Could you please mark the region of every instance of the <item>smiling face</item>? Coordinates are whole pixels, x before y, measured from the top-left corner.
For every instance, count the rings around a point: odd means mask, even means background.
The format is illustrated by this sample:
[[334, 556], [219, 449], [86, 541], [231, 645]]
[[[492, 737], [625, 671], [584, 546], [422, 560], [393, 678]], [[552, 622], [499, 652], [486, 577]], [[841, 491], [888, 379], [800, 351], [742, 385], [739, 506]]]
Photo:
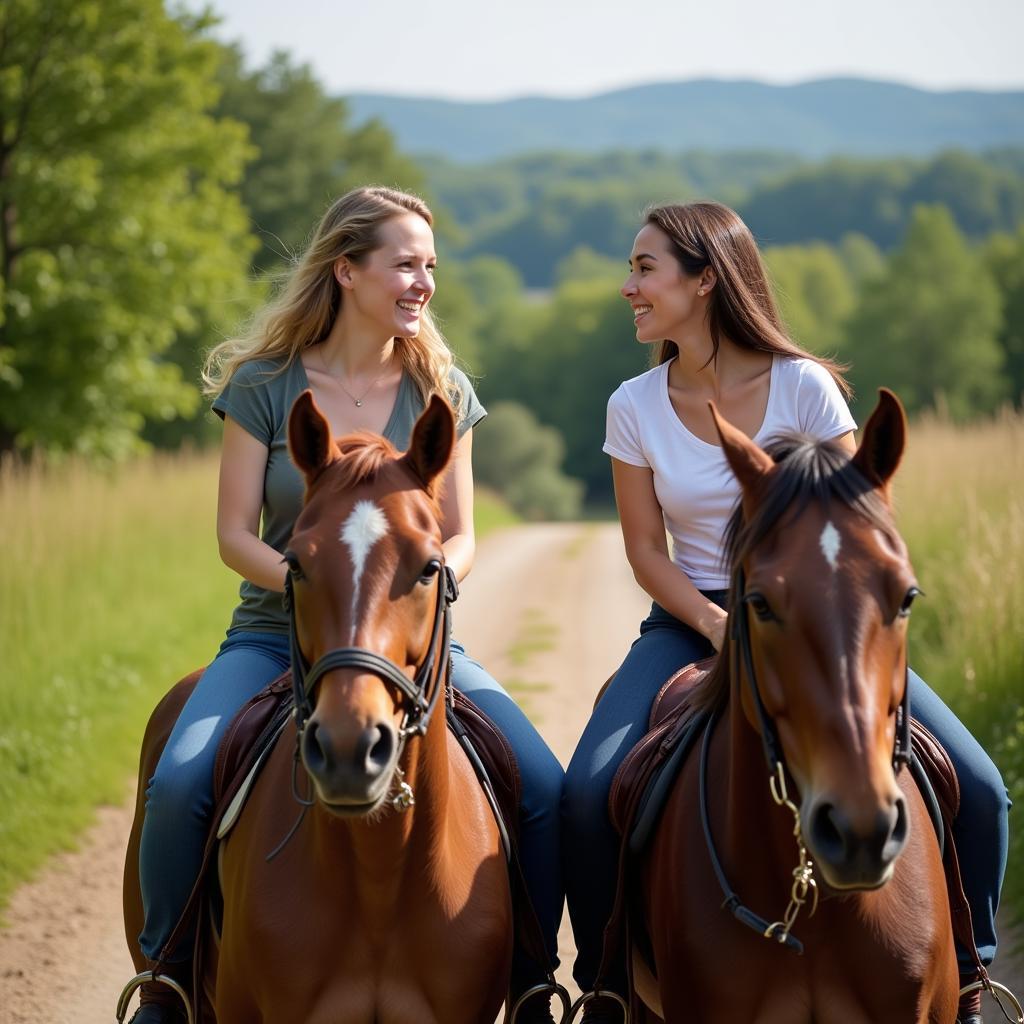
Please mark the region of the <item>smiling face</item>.
[[703, 322], [707, 302], [697, 292], [708, 287], [703, 281], [704, 274], [691, 276], [684, 272], [672, 250], [669, 236], [656, 225], [648, 223], [637, 234], [630, 258], [630, 273], [620, 291], [633, 308], [637, 340], [643, 343], [675, 339], [692, 325]]
[[437, 262], [432, 227], [417, 213], [402, 213], [382, 222], [377, 231], [377, 247], [357, 264], [343, 258], [335, 265], [335, 275], [344, 292], [343, 313], [356, 317], [391, 337], [414, 337], [419, 333], [421, 314], [435, 291], [434, 270]]

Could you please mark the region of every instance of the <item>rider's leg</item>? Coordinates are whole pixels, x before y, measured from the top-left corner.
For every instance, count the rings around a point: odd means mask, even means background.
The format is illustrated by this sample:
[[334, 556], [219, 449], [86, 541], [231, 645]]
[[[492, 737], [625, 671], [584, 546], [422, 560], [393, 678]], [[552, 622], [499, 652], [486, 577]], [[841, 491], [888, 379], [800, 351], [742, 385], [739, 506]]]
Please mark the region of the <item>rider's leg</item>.
[[[960, 809], [952, 827], [961, 869], [964, 891], [970, 905], [975, 941], [981, 961], [987, 966], [995, 958], [997, 944], [995, 918], [1008, 852], [1008, 811], [1010, 804], [1006, 788], [998, 770], [980, 744], [921, 678], [911, 671], [909, 675], [911, 712], [944, 746], [957, 771], [961, 795]], [[969, 975], [974, 973], [973, 957], [957, 945], [957, 956], [961, 974]]]
[[[266, 633], [237, 632], [227, 637], [214, 661], [207, 667], [176, 722], [147, 789], [146, 813], [140, 841], [140, 879], [146, 920], [139, 941], [145, 956], [157, 961], [185, 905], [199, 871], [213, 803], [213, 767], [220, 740], [240, 706], [289, 666], [288, 637]], [[168, 958], [170, 962], [187, 961], [191, 955], [191, 936], [186, 936]]]
[[[602, 959], [604, 930], [613, 906], [617, 879], [620, 840], [609, 820], [607, 802], [613, 776], [624, 757], [646, 732], [651, 705], [660, 687], [678, 668], [714, 653], [710, 641], [654, 604], [631, 649], [598, 704], [580, 740], [567, 771], [563, 800], [563, 852], [568, 902], [578, 953], [574, 969], [575, 978], [583, 992], [593, 989]], [[626, 996], [625, 964], [623, 959], [603, 981], [606, 986]], [[725, 594], [719, 591], [708, 596], [723, 605]]]
[[[522, 785], [519, 852], [524, 875], [551, 961], [557, 964], [557, 935], [562, 913], [564, 894], [561, 874], [559, 813], [564, 773], [560, 764], [524, 713], [498, 683], [476, 662], [467, 656], [460, 644], [452, 642], [453, 683], [493, 720], [511, 745], [517, 759]], [[512, 993], [517, 994], [544, 980], [543, 969], [531, 961], [524, 951], [516, 949], [513, 964]]]

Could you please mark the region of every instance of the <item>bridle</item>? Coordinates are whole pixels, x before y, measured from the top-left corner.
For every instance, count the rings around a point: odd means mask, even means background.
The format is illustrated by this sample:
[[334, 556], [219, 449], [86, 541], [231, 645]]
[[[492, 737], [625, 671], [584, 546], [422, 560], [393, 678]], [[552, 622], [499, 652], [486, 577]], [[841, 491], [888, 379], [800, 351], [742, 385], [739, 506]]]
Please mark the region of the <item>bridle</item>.
[[[702, 742], [699, 776], [700, 814], [710, 860], [725, 898], [723, 904], [741, 923], [799, 953], [803, 951], [803, 945], [790, 931], [802, 906], [810, 899], [812, 916], [817, 906], [818, 893], [813, 874], [813, 866], [804, 844], [799, 810], [787, 793], [785, 756], [775, 723], [764, 704], [755, 672], [745, 591], [745, 574], [740, 566], [735, 575], [732, 592], [737, 597], [729, 618], [730, 672], [741, 672], [746, 678], [756, 711], [763, 750], [769, 773], [769, 787], [773, 801], [779, 806], [788, 808], [794, 816], [794, 837], [799, 850], [798, 864], [794, 870], [790, 901], [782, 920], [770, 923], [745, 906], [726, 880], [712, 835], [707, 805], [707, 765], [711, 737], [721, 709], [716, 707], [708, 719]], [[909, 669], [907, 673], [903, 696], [896, 713], [896, 730], [892, 759], [893, 769], [897, 774], [902, 766], [910, 764], [912, 755], [910, 724]]]
[[[734, 648], [739, 650], [743, 668], [755, 705], [763, 748], [770, 775], [774, 778], [785, 771], [785, 757], [775, 724], [764, 705], [754, 668], [747, 605], [744, 595], [745, 591], [745, 573], [741, 567], [737, 572], [733, 591], [737, 596], [737, 609], [731, 614], [730, 633]], [[911, 755], [911, 724], [908, 669], [906, 675], [903, 697], [896, 713], [896, 726], [892, 759], [893, 771], [898, 774], [901, 766], [909, 764]], [[739, 670], [733, 658], [733, 671]]]
[[401, 667], [383, 655], [365, 648], [350, 646], [329, 650], [311, 665], [299, 645], [292, 578], [289, 572], [285, 582], [284, 603], [289, 622], [289, 637], [294, 703], [293, 713], [299, 743], [313, 709], [311, 694], [318, 681], [328, 672], [341, 668], [354, 668], [370, 672], [397, 689], [402, 696], [403, 718], [399, 730], [399, 759], [407, 738], [426, 733], [439, 698], [446, 686], [449, 674], [451, 623], [450, 607], [458, 598], [458, 585], [451, 567], [441, 564], [436, 575], [438, 580], [431, 640], [424, 658], [411, 681]]

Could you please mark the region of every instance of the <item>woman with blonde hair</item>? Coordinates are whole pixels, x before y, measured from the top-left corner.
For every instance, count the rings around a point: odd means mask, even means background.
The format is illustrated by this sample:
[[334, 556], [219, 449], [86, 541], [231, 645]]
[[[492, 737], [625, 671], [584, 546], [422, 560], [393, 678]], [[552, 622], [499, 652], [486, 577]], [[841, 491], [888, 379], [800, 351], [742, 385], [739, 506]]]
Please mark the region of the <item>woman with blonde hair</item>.
[[[474, 558], [472, 430], [486, 414], [466, 377], [457, 367], [427, 305], [434, 292], [435, 252], [430, 209], [418, 198], [386, 187], [356, 188], [332, 204], [278, 296], [262, 311], [246, 336], [220, 344], [211, 352], [203, 378], [224, 423], [216, 529], [222, 560], [242, 577], [240, 597], [224, 642], [181, 713], [149, 785], [139, 858], [146, 920], [140, 942], [145, 954], [155, 960], [168, 939], [198, 874], [212, 803], [212, 767], [218, 743], [239, 706], [289, 666], [288, 620], [281, 600], [287, 569], [281, 558], [303, 501], [304, 479], [290, 461], [286, 438], [287, 415], [296, 396], [309, 387], [336, 437], [361, 429], [377, 432], [405, 451], [415, 422], [433, 393], [448, 398], [456, 411], [458, 442], [446, 475], [442, 503], [445, 562], [460, 581], [469, 572]], [[563, 775], [561, 767], [523, 713], [494, 680], [453, 641], [453, 682], [496, 721], [517, 753], [523, 784], [520, 843], [523, 868], [552, 959], [562, 907], [558, 811]], [[134, 1024], [176, 1021], [180, 1012], [159, 990], [146, 990]], [[542, 969], [517, 949], [513, 967], [513, 995], [544, 979]], [[172, 953], [172, 974], [190, 981], [188, 940]], [[530, 1020], [550, 1021], [546, 1007], [536, 1006]]]

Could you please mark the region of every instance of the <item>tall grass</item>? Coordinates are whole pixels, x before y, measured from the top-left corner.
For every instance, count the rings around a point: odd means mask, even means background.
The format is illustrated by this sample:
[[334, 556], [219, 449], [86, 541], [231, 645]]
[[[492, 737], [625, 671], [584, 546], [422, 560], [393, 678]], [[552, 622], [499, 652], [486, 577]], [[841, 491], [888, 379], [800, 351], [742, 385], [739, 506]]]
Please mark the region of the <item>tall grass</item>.
[[1024, 807], [1024, 416], [1007, 411], [994, 421], [962, 426], [937, 417], [912, 424], [907, 458], [896, 479], [897, 519], [926, 597], [915, 603], [910, 633], [912, 664], [975, 733], [998, 764], [1017, 807], [1011, 816], [1011, 849], [1003, 901], [1018, 920], [1024, 917], [1024, 826], [1018, 818]]
[[0, 648], [3, 652], [0, 687], [0, 899], [46, 855], [69, 844], [100, 802], [120, 802], [125, 798], [146, 717], [157, 698], [176, 679], [210, 659], [222, 637], [238, 585], [218, 558], [214, 530], [216, 462], [208, 457], [159, 457], [104, 471], [75, 462], [58, 469], [0, 467]]
[[[56, 469], [0, 463], [0, 908], [15, 884], [24, 879], [53, 851], [71, 846], [99, 803], [124, 801], [136, 766], [141, 733], [155, 701], [176, 679], [208, 661], [218, 648], [237, 597], [238, 578], [219, 561], [215, 537], [216, 455], [159, 456], [106, 470], [74, 461]], [[499, 500], [485, 493], [478, 498], [478, 534], [515, 520]]]

